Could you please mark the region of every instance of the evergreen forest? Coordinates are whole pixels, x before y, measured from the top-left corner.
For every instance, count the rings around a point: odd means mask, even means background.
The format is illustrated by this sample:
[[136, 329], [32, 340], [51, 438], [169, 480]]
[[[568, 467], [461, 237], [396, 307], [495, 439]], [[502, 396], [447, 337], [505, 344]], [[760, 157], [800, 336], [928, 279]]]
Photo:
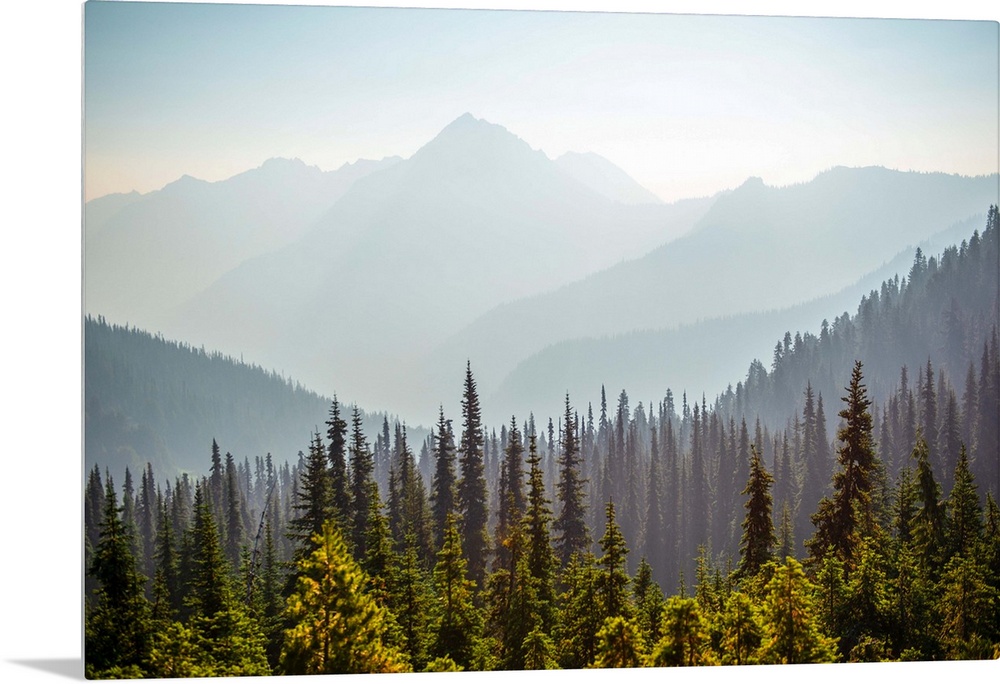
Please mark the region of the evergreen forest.
[[[638, 401], [623, 388], [595, 388], [594, 397], [564, 397], [560, 416], [515, 415], [500, 425], [485, 425], [473, 358], [455, 377], [461, 415], [444, 415], [427, 431], [329, 399], [312, 433], [299, 434], [298, 460], [277, 462], [264, 448], [267, 426], [245, 425], [265, 435], [253, 443], [223, 436], [169, 449], [198, 454], [201, 470], [155, 471], [157, 440], [130, 437], [121, 410], [88, 405], [88, 428], [122, 433], [123, 454], [89, 454], [84, 486], [86, 676], [112, 678], [856, 662], [1000, 658], [1000, 383], [998, 207], [990, 206], [984, 229], [936, 256], [916, 252], [909, 273], [885, 281], [861, 300], [856, 312], [823, 321], [818, 333], [787, 332], [775, 344], [770, 362], [754, 361], [743, 380], [712, 397], [668, 390], [653, 402]], [[154, 407], [165, 430], [188, 412], [212, 428], [212, 416], [286, 381], [275, 375], [259, 387], [247, 382], [215, 407], [185, 405], [186, 387], [179, 384], [170, 410]], [[208, 371], [210, 356], [200, 353], [202, 382], [225, 388], [229, 381]], [[87, 384], [114, 363], [87, 356]], [[302, 393], [286, 410], [314, 410], [318, 396]], [[102, 320], [87, 320], [87, 338], [110, 332]], [[119, 373], [104, 373], [104, 382], [144, 387]]]

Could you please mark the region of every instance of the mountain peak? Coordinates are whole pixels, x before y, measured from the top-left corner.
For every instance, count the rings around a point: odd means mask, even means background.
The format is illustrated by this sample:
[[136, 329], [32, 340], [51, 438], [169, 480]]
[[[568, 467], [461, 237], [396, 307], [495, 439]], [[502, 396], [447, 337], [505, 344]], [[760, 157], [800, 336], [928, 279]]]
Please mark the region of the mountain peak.
[[436, 158], [437, 162], [456, 169], [466, 168], [475, 160], [477, 166], [495, 164], [502, 159], [509, 163], [516, 159], [522, 159], [539, 156], [544, 157], [543, 153], [532, 150], [526, 142], [502, 126], [482, 119], [478, 119], [469, 113], [465, 113], [443, 128], [435, 137], [416, 152], [412, 159], [419, 165]]

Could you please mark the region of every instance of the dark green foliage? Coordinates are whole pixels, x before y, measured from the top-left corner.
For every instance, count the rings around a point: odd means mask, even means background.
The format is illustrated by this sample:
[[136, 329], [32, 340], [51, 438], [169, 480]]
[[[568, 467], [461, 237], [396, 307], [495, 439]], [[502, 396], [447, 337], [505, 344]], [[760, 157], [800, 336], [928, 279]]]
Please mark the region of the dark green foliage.
[[844, 401], [846, 405], [839, 414], [844, 423], [837, 436], [841, 444], [838, 450], [839, 469], [833, 478], [834, 498], [821, 500], [818, 512], [812, 517], [816, 528], [815, 536], [807, 542], [812, 558], [819, 558], [828, 553], [835, 553], [843, 560], [850, 562], [862, 535], [873, 531], [875, 524], [871, 503], [873, 478], [876, 461], [872, 436], [872, 417], [868, 410], [870, 405], [863, 379], [861, 361], [856, 361]]
[[566, 566], [573, 555], [582, 553], [589, 545], [589, 537], [584, 517], [583, 489], [584, 483], [580, 476], [580, 463], [581, 459], [577, 437], [577, 425], [567, 394], [565, 402], [565, 409], [563, 427], [563, 446], [559, 461], [559, 478], [556, 495], [560, 505], [560, 510], [553, 527], [557, 557], [562, 567]]
[[448, 515], [456, 512], [455, 444], [450, 421], [444, 419], [443, 408], [439, 408], [439, 422], [434, 434], [435, 444], [435, 467], [430, 496], [435, 546], [439, 548], [443, 542], [445, 528]]
[[304, 470], [300, 471], [297, 493], [297, 502], [292, 506], [297, 515], [288, 522], [289, 536], [295, 543], [296, 551], [296, 559], [306, 558], [314, 552], [313, 540], [320, 535], [323, 525], [330, 517], [330, 479], [327, 466], [327, 455], [318, 434], [314, 434], [310, 447]]
[[327, 437], [329, 441], [327, 456], [329, 460], [329, 478], [331, 513], [335, 521], [345, 530], [348, 522], [351, 508], [347, 467], [347, 423], [341, 416], [339, 400], [335, 396], [331, 404], [329, 415], [326, 425], [328, 426]]
[[743, 535], [740, 547], [741, 556], [737, 572], [741, 575], [755, 575], [763, 565], [772, 559], [772, 551], [777, 541], [774, 532], [771, 508], [772, 503], [769, 488], [774, 479], [767, 471], [755, 447], [751, 445], [750, 478], [741, 493], [749, 497], [745, 503], [746, 515], [743, 524]]
[[350, 489], [352, 509], [350, 535], [352, 551], [357, 559], [366, 555], [366, 528], [371, 508], [371, 495], [373, 479], [374, 460], [362, 428], [362, 417], [359, 409], [355, 407], [352, 413], [352, 433], [350, 449], [350, 460], [351, 466]]
[[592, 555], [586, 552], [582, 557], [576, 556], [572, 557], [568, 566], [562, 571], [561, 582], [565, 589], [558, 599], [562, 608], [555, 633], [559, 663], [562, 668], [575, 669], [588, 666], [595, 659], [597, 643], [596, 635], [602, 623], [601, 612], [596, 609], [599, 604], [600, 574]]
[[963, 444], [953, 477], [954, 483], [947, 504], [948, 517], [947, 532], [947, 555], [950, 557], [957, 554], [970, 558], [976, 551], [980, 542], [983, 530], [982, 515], [974, 478], [970, 470], [966, 450]]
[[137, 570], [131, 533], [120, 518], [121, 509], [118, 505], [113, 483], [109, 476], [106, 487], [105, 501], [98, 539], [89, 570], [97, 582], [97, 588], [87, 603], [85, 637], [85, 653], [88, 678], [107, 678], [109, 672], [137, 672], [147, 664], [151, 647], [151, 611], [143, 592], [144, 579]]
[[468, 560], [470, 578], [480, 587], [484, 586], [489, 548], [487, 525], [488, 518], [486, 481], [484, 475], [483, 434], [479, 401], [476, 384], [471, 372], [471, 365], [467, 364], [464, 392], [462, 401], [463, 419], [462, 442], [460, 448], [460, 459], [461, 475], [457, 485], [457, 508], [460, 513], [459, 528], [465, 556]]
[[942, 559], [945, 527], [944, 509], [941, 500], [941, 490], [935, 479], [930, 465], [927, 444], [918, 430], [917, 440], [912, 456], [917, 462], [915, 489], [919, 506], [913, 519], [913, 543], [923, 566], [935, 576]]

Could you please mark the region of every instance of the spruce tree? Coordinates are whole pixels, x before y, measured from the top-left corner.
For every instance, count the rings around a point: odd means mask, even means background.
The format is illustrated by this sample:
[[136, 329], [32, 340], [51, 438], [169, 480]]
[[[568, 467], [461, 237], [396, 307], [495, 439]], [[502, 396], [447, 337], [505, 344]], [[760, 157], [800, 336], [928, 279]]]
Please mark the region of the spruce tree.
[[968, 558], [977, 552], [983, 529], [981, 510], [975, 481], [970, 469], [965, 447], [962, 445], [953, 478], [954, 483], [947, 504], [948, 517], [947, 526], [947, 556], [960, 555]]
[[454, 515], [448, 515], [444, 542], [438, 554], [438, 562], [434, 569], [434, 580], [438, 609], [434, 618], [434, 639], [431, 649], [431, 655], [436, 658], [449, 657], [462, 668], [468, 668], [472, 662], [477, 639], [481, 628], [480, 616], [473, 603], [475, 584], [468, 576], [467, 570], [468, 564], [462, 553], [462, 543]]
[[350, 514], [350, 499], [346, 457], [347, 451], [347, 422], [341, 418], [339, 402], [335, 396], [332, 402], [329, 414], [329, 419], [325, 422], [328, 427], [327, 435], [329, 442], [327, 455], [329, 462], [329, 482], [331, 504], [333, 519], [345, 530]]
[[289, 537], [294, 541], [296, 550], [295, 559], [301, 559], [310, 556], [314, 550], [313, 541], [322, 531], [323, 524], [330, 518], [330, 480], [327, 465], [327, 455], [318, 434], [314, 434], [310, 445], [309, 454], [297, 485], [297, 503], [292, 507], [297, 516], [288, 521]]
[[600, 668], [632, 668], [641, 666], [645, 660], [645, 652], [644, 643], [638, 626], [635, 621], [619, 615], [606, 619], [596, 636], [597, 642], [595, 657], [593, 666]]
[[483, 437], [479, 399], [470, 364], [467, 364], [465, 387], [462, 401], [463, 417], [462, 443], [460, 449], [461, 476], [457, 486], [457, 506], [460, 513], [459, 530], [465, 556], [468, 561], [469, 575], [479, 588], [484, 586], [489, 548], [487, 525], [488, 518], [486, 481], [484, 475]]
[[628, 593], [629, 578], [625, 567], [627, 552], [626, 541], [615, 519], [615, 508], [613, 502], [609, 501], [606, 506], [606, 529], [599, 543], [602, 555], [598, 562], [602, 570], [599, 585], [599, 603], [597, 607], [605, 619], [617, 616], [632, 617], [632, 608]]
[[583, 503], [583, 482], [579, 476], [580, 454], [576, 435], [577, 427], [567, 393], [565, 402], [565, 406], [562, 453], [559, 459], [559, 479], [557, 489], [557, 499], [560, 504], [560, 510], [554, 524], [556, 554], [561, 566], [565, 568], [573, 554], [581, 554], [589, 545], [589, 537], [584, 518], [585, 513]]
[[918, 429], [916, 445], [911, 456], [917, 461], [915, 486], [918, 501], [920, 505], [914, 516], [913, 525], [914, 546], [924, 567], [935, 577], [942, 560], [945, 528], [945, 519], [943, 506], [941, 500], [941, 489], [934, 477], [927, 443]]
[[528, 572], [536, 583], [539, 615], [542, 629], [547, 635], [553, 628], [555, 605], [554, 584], [555, 561], [550, 542], [550, 526], [552, 518], [550, 502], [545, 495], [544, 482], [535, 435], [531, 434], [528, 438], [529, 445], [528, 454], [529, 473], [527, 499], [527, 508], [523, 521], [526, 538], [526, 559]]
[[746, 514], [742, 527], [743, 533], [740, 548], [741, 556], [737, 571], [740, 576], [751, 576], [757, 574], [762, 566], [773, 558], [772, 550], [777, 541], [774, 532], [771, 507], [772, 503], [769, 488], [774, 479], [767, 471], [755, 447], [751, 445], [750, 477], [741, 494], [749, 496], [745, 504]]
[[434, 436], [435, 444], [435, 468], [430, 495], [435, 545], [439, 549], [443, 541], [448, 515], [456, 512], [456, 499], [455, 452], [454, 439], [450, 421], [445, 420], [443, 407], [439, 407], [439, 418]]
[[141, 677], [149, 657], [151, 642], [150, 607], [144, 596], [144, 578], [137, 570], [131, 533], [122, 521], [113, 482], [109, 475], [107, 481], [104, 506], [98, 542], [88, 571], [97, 581], [97, 589], [87, 602], [85, 634], [85, 659], [88, 678], [128, 678]]
[[367, 592], [368, 578], [349, 553], [338, 529], [328, 521], [312, 543], [313, 553], [297, 562], [297, 585], [288, 602], [287, 615], [292, 625], [287, 631], [280, 661], [280, 670], [286, 674], [323, 674], [397, 672], [408, 670], [403, 655], [386, 644], [389, 616], [387, 610], [376, 602]]
[[845, 422], [837, 434], [841, 444], [838, 450], [839, 470], [833, 478], [834, 489], [833, 498], [824, 498], [812, 518], [816, 528], [815, 534], [806, 544], [813, 558], [817, 559], [828, 553], [835, 553], [843, 560], [850, 561], [862, 535], [873, 533], [875, 524], [872, 508], [872, 494], [873, 476], [876, 466], [872, 432], [873, 428], [866, 388], [862, 381], [862, 363], [856, 360], [844, 401], [846, 405], [838, 414]]
[[359, 408], [355, 406], [352, 412], [352, 433], [350, 449], [351, 474], [350, 481], [352, 512], [350, 534], [351, 549], [356, 558], [364, 558], [366, 553], [366, 528], [371, 506], [371, 486], [373, 482], [374, 460], [366, 438], [362, 429], [362, 416]]
[[820, 626], [813, 597], [815, 592], [814, 586], [806, 577], [801, 565], [793, 559], [789, 559], [786, 563], [778, 566], [767, 585], [762, 614], [762, 622], [765, 634], [760, 653], [760, 663], [814, 663], [833, 662], [836, 657], [836, 640], [826, 636]]
[[650, 655], [650, 665], [657, 667], [667, 667], [709, 665], [716, 663], [715, 656], [710, 647], [710, 626], [696, 599], [678, 596], [668, 598], [664, 607], [660, 631], [662, 636]]

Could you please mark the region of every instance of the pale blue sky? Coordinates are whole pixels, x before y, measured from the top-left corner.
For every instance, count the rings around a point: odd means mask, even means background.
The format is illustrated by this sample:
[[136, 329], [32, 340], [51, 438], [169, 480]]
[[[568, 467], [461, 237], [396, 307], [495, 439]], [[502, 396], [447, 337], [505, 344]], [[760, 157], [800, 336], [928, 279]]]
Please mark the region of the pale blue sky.
[[362, 157], [409, 156], [463, 111], [502, 125], [554, 158], [569, 150], [598, 152], [666, 200], [709, 194], [756, 175], [775, 185], [802, 181], [831, 166], [879, 164], [893, 168], [978, 174], [997, 171], [998, 30], [996, 22], [787, 18], [449, 10], [413, 10], [235, 5], [160, 5], [91, 1], [85, 8], [85, 136], [87, 199], [117, 191], [156, 189], [185, 173], [210, 180], [225, 178], [276, 156], [298, 157], [327, 170]]

